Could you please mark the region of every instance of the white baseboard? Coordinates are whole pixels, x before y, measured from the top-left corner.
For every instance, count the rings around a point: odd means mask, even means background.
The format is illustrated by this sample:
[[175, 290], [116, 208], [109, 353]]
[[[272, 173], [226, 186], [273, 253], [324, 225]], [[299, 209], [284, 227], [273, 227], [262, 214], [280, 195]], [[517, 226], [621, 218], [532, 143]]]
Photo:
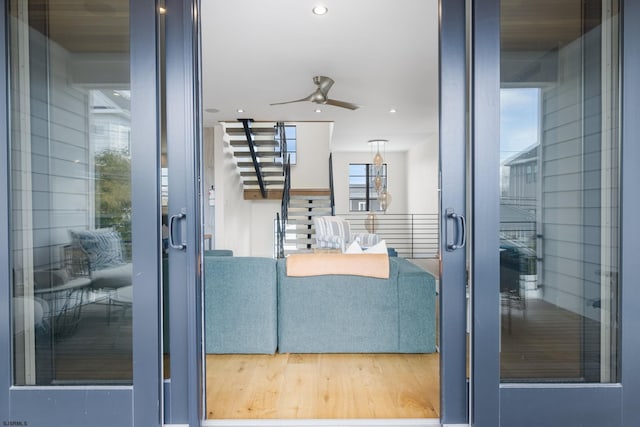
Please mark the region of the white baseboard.
[[[269, 420], [261, 419], [259, 420], [205, 420], [201, 423], [201, 427], [301, 427], [329, 427], [333, 426], [346, 427], [424, 427], [441, 426], [439, 419], [309, 419], [299, 420], [279, 419]], [[452, 427], [458, 426], [450, 425]]]

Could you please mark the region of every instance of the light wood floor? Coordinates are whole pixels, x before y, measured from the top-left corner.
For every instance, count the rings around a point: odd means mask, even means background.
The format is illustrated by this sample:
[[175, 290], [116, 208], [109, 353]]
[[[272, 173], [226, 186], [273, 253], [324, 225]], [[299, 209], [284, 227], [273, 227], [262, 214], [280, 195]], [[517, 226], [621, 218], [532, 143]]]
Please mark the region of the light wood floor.
[[244, 419], [383, 418], [439, 418], [439, 353], [429, 354], [287, 354], [265, 355], [206, 355], [206, 381], [207, 419]]

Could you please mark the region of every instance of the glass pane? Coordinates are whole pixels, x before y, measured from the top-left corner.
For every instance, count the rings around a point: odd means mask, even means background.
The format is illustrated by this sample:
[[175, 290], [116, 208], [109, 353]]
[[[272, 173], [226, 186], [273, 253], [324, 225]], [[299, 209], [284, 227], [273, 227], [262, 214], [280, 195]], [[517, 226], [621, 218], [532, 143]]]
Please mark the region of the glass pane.
[[162, 289], [162, 331], [163, 353], [163, 379], [170, 379], [170, 349], [169, 310], [169, 221], [168, 217], [169, 183], [169, 174], [167, 153], [166, 86], [166, 47], [165, 43], [166, 25], [165, 17], [166, 11], [166, 4], [165, 0], [159, 0], [158, 5], [158, 26], [160, 37], [160, 73], [162, 77], [160, 84], [160, 121], [161, 139], [160, 143], [161, 155], [161, 161], [160, 198], [161, 204], [160, 208], [162, 229], [161, 271]]
[[11, 0], [10, 5], [9, 34], [10, 39], [12, 240], [14, 363], [14, 384], [23, 385], [130, 384], [132, 379], [131, 204], [131, 164], [129, 58], [129, 3], [125, 0], [103, 3], [80, 0], [51, 1], [35, 0]]
[[605, 383], [616, 382], [618, 377], [618, 325], [619, 180], [618, 5], [616, 1], [578, 1], [572, 0], [529, 2], [502, 0], [501, 5], [501, 139], [500, 221], [501, 377], [503, 382], [582, 382]]

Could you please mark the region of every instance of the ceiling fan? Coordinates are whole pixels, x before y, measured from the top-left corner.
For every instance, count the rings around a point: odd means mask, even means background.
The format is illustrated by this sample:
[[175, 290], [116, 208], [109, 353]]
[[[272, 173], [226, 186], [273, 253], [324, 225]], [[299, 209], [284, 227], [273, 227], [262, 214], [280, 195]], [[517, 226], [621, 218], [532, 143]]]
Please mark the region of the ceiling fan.
[[280, 105], [299, 102], [308, 101], [318, 104], [330, 105], [340, 107], [352, 110], [356, 110], [360, 107], [352, 103], [336, 100], [328, 98], [328, 93], [334, 82], [334, 80], [325, 76], [314, 76], [313, 80], [317, 87], [315, 91], [307, 97], [298, 100], [269, 104], [272, 105]]

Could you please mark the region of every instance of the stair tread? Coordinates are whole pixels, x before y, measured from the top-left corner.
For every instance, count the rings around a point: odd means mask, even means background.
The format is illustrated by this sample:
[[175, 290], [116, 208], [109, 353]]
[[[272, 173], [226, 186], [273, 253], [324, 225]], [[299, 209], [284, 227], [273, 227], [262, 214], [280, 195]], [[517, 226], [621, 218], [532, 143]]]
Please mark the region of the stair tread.
[[319, 196], [311, 195], [307, 196], [297, 195], [294, 196], [290, 195], [290, 200], [293, 201], [306, 201], [310, 200], [317, 201], [323, 201], [330, 202], [330, 196]]
[[318, 207], [326, 207], [331, 205], [330, 200], [324, 199], [318, 199], [314, 201], [302, 200], [301, 198], [300, 200], [290, 199], [289, 206], [304, 207], [311, 207], [309, 208]]
[[305, 206], [290, 206], [292, 205], [288, 206], [289, 212], [304, 213], [316, 211], [321, 211], [325, 212], [328, 210], [330, 210], [330, 206], [317, 206], [311, 209]]
[[295, 212], [289, 211], [289, 219], [293, 216], [297, 216], [296, 213], [301, 215], [298, 216], [308, 217], [319, 216], [325, 216], [328, 214], [330, 214], [330, 210], [326, 211], [321, 211], [323, 212], [317, 211], [311, 211], [305, 212], [303, 216], [301, 212]]
[[[273, 191], [280, 191], [282, 190], [281, 186], [271, 183], [264, 183], [264, 187], [268, 190]], [[260, 187], [257, 185], [245, 185], [244, 191], [260, 191]], [[277, 196], [276, 198], [273, 199], [277, 199]]]
[[[256, 157], [273, 157], [278, 158], [280, 157], [279, 153], [271, 151], [263, 151], [257, 150], [256, 152], [255, 150]], [[234, 151], [234, 156], [240, 158], [252, 157], [252, 155], [250, 151]]]
[[[274, 171], [268, 171], [262, 170], [262, 175], [263, 177], [268, 176], [281, 176], [283, 179], [282, 171], [272, 170]], [[250, 170], [248, 171], [241, 171], [240, 174], [243, 177], [256, 177], [255, 170]]]
[[[275, 147], [279, 145], [278, 142], [272, 139], [257, 139], [253, 141], [255, 145], [261, 147]], [[229, 141], [230, 145], [234, 147], [246, 147], [248, 150], [248, 144], [246, 139], [235, 139]]]
[[316, 243], [316, 239], [314, 238], [312, 239], [299, 239], [293, 240], [285, 239], [284, 241], [285, 243], [294, 244], [312, 244]]
[[306, 196], [310, 195], [319, 196], [330, 196], [331, 192], [330, 189], [311, 189], [313, 188], [305, 189], [293, 188], [290, 190], [290, 194], [293, 198], [293, 196]]
[[[252, 135], [275, 135], [276, 131], [274, 127], [264, 126], [257, 126], [255, 127], [250, 127]], [[242, 123], [238, 123], [239, 127], [234, 127], [228, 126], [230, 125], [225, 126], [225, 132], [229, 135], [245, 135], [245, 131]]]
[[305, 219], [291, 218], [291, 216], [290, 216], [287, 221], [287, 225], [300, 225], [302, 226], [313, 225], [313, 221], [311, 220]]
[[[281, 166], [281, 163], [261, 161], [263, 162], [259, 162], [259, 164], [263, 167], [272, 167]], [[238, 162], [238, 167], [243, 168], [253, 167], [253, 163], [251, 162]]]

